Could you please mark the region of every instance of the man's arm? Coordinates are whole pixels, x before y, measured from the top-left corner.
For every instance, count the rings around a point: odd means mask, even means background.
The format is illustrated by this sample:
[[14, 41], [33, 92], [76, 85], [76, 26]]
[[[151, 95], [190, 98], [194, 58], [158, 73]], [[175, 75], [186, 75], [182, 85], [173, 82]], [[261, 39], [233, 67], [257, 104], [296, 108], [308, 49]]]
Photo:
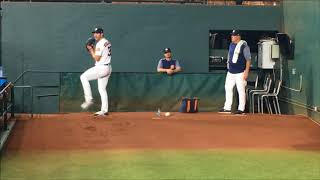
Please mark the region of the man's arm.
[[157, 68], [157, 72], [163, 72], [167, 73], [168, 71], [168, 69], [164, 69], [162, 66], [162, 63], [160, 58]]
[[229, 59], [230, 57], [229, 52], [228, 50], [227, 61], [227, 70], [229, 70]]
[[158, 67], [158, 72], [168, 72], [169, 69], [159, 68]]
[[246, 67], [244, 73], [244, 79], [247, 80], [249, 74], [251, 62], [251, 59], [247, 59], [249, 60], [246, 60]]
[[100, 55], [96, 55], [95, 51], [92, 46], [87, 46], [88, 49], [90, 54], [95, 61], [99, 61], [101, 57]]
[[182, 69], [178, 60], [176, 60], [176, 66], [174, 70], [173, 69], [173, 73], [176, 73], [182, 71]]
[[249, 46], [246, 46], [244, 49], [244, 53], [243, 51], [246, 61], [246, 65], [244, 73], [244, 80], [247, 80], [249, 74], [251, 62], [251, 55]]
[[178, 67], [172, 71], [175, 73], [182, 71], [182, 68], [180, 67]]

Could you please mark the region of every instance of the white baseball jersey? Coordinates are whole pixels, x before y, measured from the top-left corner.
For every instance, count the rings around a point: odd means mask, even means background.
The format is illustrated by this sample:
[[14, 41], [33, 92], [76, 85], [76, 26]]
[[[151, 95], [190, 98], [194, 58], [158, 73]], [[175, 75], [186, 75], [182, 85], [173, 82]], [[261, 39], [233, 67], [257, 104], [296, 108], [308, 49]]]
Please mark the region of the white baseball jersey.
[[95, 49], [95, 55], [100, 56], [102, 56], [101, 57], [99, 61], [96, 61], [95, 65], [102, 65], [111, 63], [111, 44], [107, 39], [103, 38], [97, 42]]

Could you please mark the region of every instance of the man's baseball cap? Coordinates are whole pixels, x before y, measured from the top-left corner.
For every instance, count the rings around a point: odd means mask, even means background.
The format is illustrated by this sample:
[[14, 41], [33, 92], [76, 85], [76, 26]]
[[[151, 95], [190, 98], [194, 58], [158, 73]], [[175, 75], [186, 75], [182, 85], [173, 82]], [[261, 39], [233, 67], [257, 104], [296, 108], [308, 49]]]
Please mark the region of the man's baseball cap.
[[165, 53], [171, 52], [171, 49], [170, 48], [166, 48], [162, 51]]
[[233, 30], [230, 34], [233, 36], [241, 36], [241, 32], [238, 30]]
[[91, 32], [94, 33], [103, 33], [103, 29], [101, 27], [97, 27]]

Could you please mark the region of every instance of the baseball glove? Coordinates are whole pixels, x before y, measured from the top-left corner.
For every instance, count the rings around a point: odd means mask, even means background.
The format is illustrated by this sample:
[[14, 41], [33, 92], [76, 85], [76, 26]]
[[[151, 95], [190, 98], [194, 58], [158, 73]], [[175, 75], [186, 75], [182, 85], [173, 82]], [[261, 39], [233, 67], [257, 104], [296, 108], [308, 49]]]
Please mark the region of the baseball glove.
[[89, 46], [94, 47], [96, 40], [92, 37], [88, 38], [88, 40], [86, 42], [85, 46], [88, 51], [90, 50], [86, 47]]

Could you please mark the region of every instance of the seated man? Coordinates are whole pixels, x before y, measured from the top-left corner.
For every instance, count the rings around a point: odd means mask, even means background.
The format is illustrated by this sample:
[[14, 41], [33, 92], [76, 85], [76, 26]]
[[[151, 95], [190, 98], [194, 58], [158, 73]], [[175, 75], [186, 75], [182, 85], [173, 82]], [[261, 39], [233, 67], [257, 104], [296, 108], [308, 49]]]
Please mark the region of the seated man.
[[160, 59], [157, 67], [157, 71], [159, 72], [163, 72], [169, 74], [167, 75], [171, 75], [173, 74], [181, 71], [182, 70], [180, 65], [178, 61], [179, 60], [176, 60], [172, 59], [171, 54], [171, 50], [170, 48], [166, 48], [163, 50], [164, 54], [164, 58]]

